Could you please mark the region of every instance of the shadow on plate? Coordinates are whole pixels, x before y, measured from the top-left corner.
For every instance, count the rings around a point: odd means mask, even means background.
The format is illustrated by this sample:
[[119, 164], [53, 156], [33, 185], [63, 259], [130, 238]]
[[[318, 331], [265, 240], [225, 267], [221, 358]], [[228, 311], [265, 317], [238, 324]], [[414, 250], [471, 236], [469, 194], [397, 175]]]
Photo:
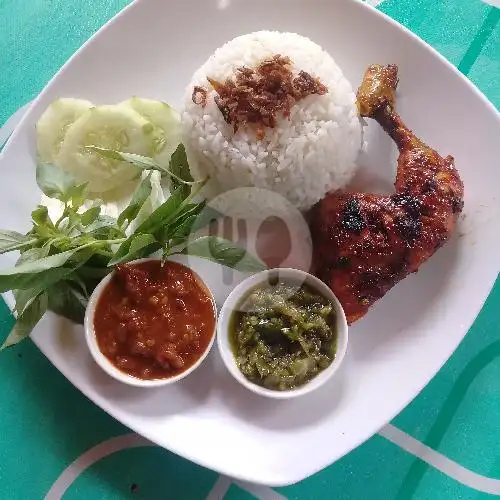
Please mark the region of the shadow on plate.
[[92, 386], [99, 388], [99, 393], [111, 404], [116, 405], [123, 410], [145, 418], [156, 418], [160, 416], [178, 415], [189, 412], [195, 407], [202, 405], [209, 396], [210, 386], [206, 381], [206, 364], [208, 359], [195, 371], [184, 379], [171, 385], [154, 388], [144, 388], [128, 386], [113, 379], [96, 365], [93, 359], [88, 354], [84, 362], [94, 364], [88, 368]]
[[380, 194], [392, 194], [394, 191], [394, 185], [397, 168], [398, 151], [394, 144], [378, 124], [369, 121], [365, 131], [365, 140], [368, 144], [367, 150], [361, 152], [357, 162], [358, 168], [353, 178], [346, 189], [352, 191], [366, 192]]
[[[232, 377], [224, 365], [215, 345], [212, 352], [198, 369], [183, 380], [173, 386], [147, 390], [125, 386], [117, 387], [113, 379], [108, 390], [106, 390], [106, 397], [111, 399], [122, 408], [144, 418], [173, 415], [192, 412], [195, 407], [213, 406], [214, 402], [208, 402], [212, 398], [217, 399], [221, 413], [229, 413], [235, 418], [243, 420], [256, 427], [285, 432], [314, 425], [331, 415], [342, 399], [344, 382], [344, 370], [340, 370], [335, 377], [315, 392], [296, 399], [279, 401], [258, 396], [242, 386]], [[93, 376], [98, 376], [100, 381], [108, 375], [104, 373], [97, 375], [93, 369]]]
[[346, 371], [342, 366], [335, 375], [320, 388], [309, 394], [297, 398], [286, 400], [276, 400], [260, 396], [243, 387], [231, 376], [227, 373], [218, 382], [222, 396], [222, 403], [235, 418], [243, 420], [256, 427], [284, 433], [316, 425], [333, 414], [344, 396], [345, 378]]
[[207, 377], [205, 365], [207, 360], [194, 372], [182, 380], [169, 386], [150, 388], [133, 387], [115, 380], [100, 368], [89, 353], [81, 325], [75, 325], [64, 318], [53, 316], [52, 328], [57, 329], [59, 340], [57, 350], [65, 362], [62, 370], [70, 368], [81, 372], [81, 377], [75, 377], [75, 380], [84, 380], [82, 386], [89, 387], [108, 405], [117, 407], [125, 411], [147, 418], [153, 418], [188, 412], [194, 407], [202, 405], [209, 394], [205, 378]]

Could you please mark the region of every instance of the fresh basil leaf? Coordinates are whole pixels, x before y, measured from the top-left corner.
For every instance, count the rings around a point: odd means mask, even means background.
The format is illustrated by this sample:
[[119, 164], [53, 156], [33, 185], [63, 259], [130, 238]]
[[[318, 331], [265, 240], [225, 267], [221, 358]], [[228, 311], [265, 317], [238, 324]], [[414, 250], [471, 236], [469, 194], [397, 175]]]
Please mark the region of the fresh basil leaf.
[[189, 237], [192, 232], [193, 225], [196, 221], [197, 217], [195, 214], [186, 218], [171, 231], [170, 238], [172, 242], [172, 246], [176, 246], [182, 244]]
[[165, 226], [171, 222], [178, 214], [181, 209], [182, 209], [185, 198], [182, 188], [177, 188], [165, 202], [152, 212], [152, 214], [143, 221], [136, 230], [135, 233], [154, 233], [163, 226]]
[[14, 290], [13, 293], [15, 300], [15, 310], [17, 313], [17, 315], [21, 315], [31, 304], [45, 289], [38, 286], [24, 290]]
[[[200, 182], [194, 180], [191, 176], [184, 147], [181, 143], [174, 154], [179, 151], [177, 158], [170, 164], [169, 169], [164, 168], [152, 158], [140, 155], [122, 152], [94, 146], [88, 146], [87, 149], [109, 159], [120, 161], [124, 161], [142, 170], [156, 170], [171, 177], [172, 181], [172, 190], [176, 189], [181, 184], [186, 186], [198, 184]], [[183, 188], [188, 194], [190, 188]], [[173, 166], [174, 172], [170, 167]]]
[[[91, 265], [87, 263], [76, 270], [67, 277], [66, 280], [70, 281], [74, 289], [78, 291], [85, 297], [88, 299], [95, 288], [103, 278], [113, 271], [113, 268], [107, 267], [109, 256], [102, 264], [96, 263]], [[94, 257], [90, 260], [95, 260], [95, 255]]]
[[96, 206], [89, 209], [81, 214], [80, 220], [84, 227], [85, 226], [89, 226], [89, 225], [94, 223], [98, 218], [101, 212], [101, 208], [100, 206]]
[[197, 239], [186, 247], [183, 253], [207, 259], [237, 270], [245, 272], [255, 272], [267, 269], [266, 265], [259, 259], [253, 256], [240, 247], [228, 240], [214, 236], [206, 236]]
[[118, 238], [124, 237], [124, 233], [117, 226], [117, 220], [112, 217], [104, 215], [99, 215], [97, 219], [92, 223], [85, 228], [84, 229], [84, 234], [90, 237], [94, 238], [98, 240], [110, 240]]
[[87, 298], [90, 296], [89, 289], [86, 282], [78, 272], [79, 270], [81, 273], [81, 267], [80, 267], [69, 275], [67, 279], [82, 295]]
[[195, 233], [200, 230], [203, 229], [213, 223], [224, 217], [224, 214], [216, 210], [210, 206], [206, 205], [197, 217], [191, 229], [193, 233]]
[[48, 163], [38, 163], [36, 169], [36, 181], [41, 190], [46, 196], [64, 201], [68, 199], [66, 194], [68, 190], [77, 184], [75, 178], [69, 173], [63, 170], [59, 167]]
[[194, 179], [191, 174], [186, 153], [185, 147], [181, 142], [178, 146], [172, 155], [170, 161], [169, 166], [169, 170], [175, 175], [180, 178], [185, 182], [194, 182]]
[[162, 227], [158, 232], [158, 237], [159, 241], [168, 241], [168, 239], [173, 237], [177, 232], [177, 228], [181, 226], [185, 227], [186, 220], [190, 219], [192, 224], [200, 212], [204, 207], [206, 202], [204, 201], [201, 203], [188, 203], [182, 206], [173, 220], [169, 224]]
[[85, 288], [88, 289], [87, 281], [91, 280], [92, 281], [97, 280], [99, 281], [111, 272], [110, 268], [104, 267], [93, 266], [85, 264], [78, 268], [71, 276], [72, 279], [76, 275], [85, 282]]
[[79, 230], [81, 226], [82, 222], [82, 214], [80, 214], [70, 207], [68, 210], [67, 221], [68, 221], [66, 225], [60, 227], [61, 231], [63, 229], [68, 234], [74, 233], [73, 229], [78, 228], [77, 231], [80, 232]]
[[134, 233], [127, 241], [122, 244], [108, 264], [108, 266], [113, 266], [120, 263], [137, 259], [148, 255], [152, 253], [151, 246], [155, 246], [155, 251], [161, 247], [152, 234], [140, 234]]
[[121, 152], [105, 148], [94, 146], [88, 146], [87, 149], [109, 159], [126, 162], [143, 170], [157, 170], [164, 173], [167, 171], [152, 158], [136, 154]]
[[[84, 263], [91, 255], [93, 249], [78, 247], [67, 251], [57, 254], [32, 261], [24, 262], [11, 269], [0, 271], [0, 293], [15, 289], [20, 290], [31, 288], [37, 286], [42, 286], [42, 284], [55, 282], [68, 274], [73, 269]], [[71, 258], [73, 261], [71, 267], [67, 268], [63, 267]]]
[[[55, 226], [49, 218], [46, 223], [42, 223], [38, 224], [33, 219], [33, 227], [30, 233], [31, 234], [39, 239], [43, 239], [52, 238], [54, 235], [55, 230]], [[42, 222], [43, 212], [36, 213], [32, 212], [32, 217], [39, 218], [40, 222]]]
[[15, 325], [0, 348], [1, 350], [14, 345], [20, 342], [29, 336], [36, 325], [40, 320], [47, 310], [48, 306], [48, 298], [47, 293], [44, 292], [37, 296], [23, 312], [22, 314], [18, 315]]
[[22, 244], [26, 242], [30, 238], [23, 234], [15, 231], [5, 230], [0, 230], [0, 249], [3, 245], [8, 246], [12, 244]]
[[156, 242], [154, 236], [150, 234], [136, 234], [132, 240], [129, 250], [129, 256], [135, 258], [139, 252], [143, 249]]
[[70, 201], [71, 199], [73, 209], [76, 211], [81, 207], [86, 200], [87, 196], [87, 191], [88, 183], [84, 183], [79, 185], [74, 185], [67, 189], [63, 196], [63, 201]]
[[174, 220], [171, 224], [172, 226], [176, 224], [180, 224], [184, 222], [188, 218], [192, 216], [198, 216], [204, 209], [206, 205], [206, 201], [203, 201], [199, 203], [188, 203], [183, 206]]
[[48, 226], [53, 227], [52, 221], [50, 220], [47, 207], [42, 205], [38, 205], [37, 207], [31, 214], [32, 219], [35, 224], [44, 226]]
[[53, 286], [47, 291], [48, 299], [48, 309], [57, 314], [79, 324], [83, 324], [86, 308], [89, 300], [78, 290], [74, 287], [72, 283], [67, 281], [63, 281]]
[[30, 245], [36, 243], [37, 239], [30, 235], [27, 236], [17, 232], [13, 231], [4, 230], [0, 230], [0, 254], [6, 253], [15, 250], [17, 250]]
[[47, 284], [51, 284], [56, 282], [68, 275], [72, 270], [64, 267], [60, 267], [32, 274], [24, 274], [4, 276], [0, 276], [0, 293], [15, 289], [24, 290], [36, 287], [40, 287], [42, 289], [46, 288]]
[[163, 203], [166, 199], [162, 184], [162, 179], [158, 172], [149, 172], [151, 176], [151, 183], [152, 189], [151, 193], [139, 211], [139, 212], [134, 220], [134, 227], [138, 227], [147, 217]]
[[194, 233], [193, 226], [197, 219], [200, 212], [204, 209], [206, 202], [204, 202], [197, 204], [187, 204], [180, 210], [176, 218], [172, 222], [155, 233], [159, 241], [165, 242], [170, 241], [172, 247], [183, 244], [190, 235]]
[[171, 178], [171, 185], [174, 190], [180, 187], [184, 184], [184, 190], [186, 197], [189, 193], [190, 189], [187, 184], [193, 183], [194, 180], [191, 174], [186, 153], [185, 146], [181, 143], [174, 152], [171, 157], [169, 165], [169, 170], [172, 175]]
[[148, 174], [135, 191], [129, 204], [121, 213], [118, 218], [118, 226], [121, 227], [126, 223], [132, 222], [137, 216], [144, 204], [152, 193], [151, 174]]
[[117, 239], [122, 239], [126, 237], [124, 232], [115, 227], [109, 226], [103, 226], [88, 233], [91, 237], [97, 240], [110, 241]]
[[39, 248], [37, 247], [28, 249], [22, 252], [19, 258], [16, 263], [16, 267], [24, 263], [32, 262], [43, 258], [48, 256], [50, 249], [49, 245]]

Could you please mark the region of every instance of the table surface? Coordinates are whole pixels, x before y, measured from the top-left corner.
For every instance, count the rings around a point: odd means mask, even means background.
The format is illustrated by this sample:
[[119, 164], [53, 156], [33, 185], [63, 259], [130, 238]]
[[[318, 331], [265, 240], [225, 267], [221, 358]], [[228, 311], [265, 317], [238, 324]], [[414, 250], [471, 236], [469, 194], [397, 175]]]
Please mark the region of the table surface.
[[[498, 281], [481, 313], [455, 354], [419, 396], [379, 434], [332, 466], [297, 485], [276, 489], [238, 483], [195, 465], [157, 447], [149, 446], [86, 399], [51, 365], [30, 341], [1, 354], [0, 371], [0, 390], [2, 394], [0, 440], [0, 498], [31, 500], [36, 499], [165, 499], [198, 500], [290, 499], [413, 500], [486, 499], [500, 494], [500, 437], [499, 415], [500, 411], [500, 285]], [[128, 0], [0, 0], [0, 124], [6, 123], [0, 137], [5, 136], [15, 121], [7, 119], [37, 94], [68, 57], [95, 31], [126, 4]], [[406, 26], [432, 45], [474, 82], [498, 108], [500, 104], [500, 8], [499, 0], [387, 0], [376, 6]], [[12, 323], [12, 316], [0, 299], [0, 334], [5, 337]]]

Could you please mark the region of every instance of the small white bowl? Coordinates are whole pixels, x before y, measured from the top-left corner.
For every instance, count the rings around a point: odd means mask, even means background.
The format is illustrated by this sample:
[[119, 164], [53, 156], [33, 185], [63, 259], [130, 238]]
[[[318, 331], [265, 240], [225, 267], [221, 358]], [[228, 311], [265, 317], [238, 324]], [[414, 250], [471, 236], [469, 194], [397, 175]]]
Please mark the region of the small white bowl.
[[[348, 342], [348, 328], [344, 311], [340, 303], [329, 287], [313, 275], [300, 270], [285, 268], [279, 268], [260, 272], [248, 278], [239, 284], [230, 294], [226, 300], [220, 312], [217, 329], [217, 345], [225, 365], [234, 378], [249, 390], [266, 397], [278, 399], [288, 399], [304, 395], [313, 391], [323, 385], [337, 371], [345, 356]], [[231, 347], [229, 339], [229, 328], [232, 315], [246, 295], [260, 284], [265, 283], [273, 279], [277, 279], [287, 282], [294, 282], [298, 284], [307, 284], [320, 294], [332, 302], [336, 314], [337, 346], [335, 358], [328, 367], [304, 385], [293, 389], [282, 391], [265, 388], [250, 381], [243, 375], [237, 366]]]
[[[94, 328], [94, 317], [97, 304], [103, 291], [114, 275], [114, 271], [102, 280], [91, 295], [86, 311], [84, 322], [84, 327], [87, 344], [92, 356], [98, 365], [109, 375], [119, 381], [132, 386], [152, 388], [172, 384], [184, 378], [198, 368], [207, 356], [214, 343], [216, 332], [215, 325], [210, 341], [205, 350], [194, 364], [181, 373], [175, 376], [167, 378], [147, 380], [138, 378], [127, 374], [116, 367], [101, 351], [98, 344]], [[198, 274], [189, 268], [211, 299], [215, 318], [217, 317], [216, 304], [211, 291]], [[128, 263], [131, 264], [136, 264], [153, 260], [160, 260], [153, 258], [145, 258]]]

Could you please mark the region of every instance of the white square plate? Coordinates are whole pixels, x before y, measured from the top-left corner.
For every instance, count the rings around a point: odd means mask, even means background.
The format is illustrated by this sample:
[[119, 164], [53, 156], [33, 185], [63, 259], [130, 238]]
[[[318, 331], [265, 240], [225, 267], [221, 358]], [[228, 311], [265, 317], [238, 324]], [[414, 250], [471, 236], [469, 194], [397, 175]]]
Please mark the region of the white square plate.
[[[236, 478], [275, 486], [296, 482], [327, 466], [366, 440], [407, 405], [446, 361], [467, 332], [489, 292], [498, 271], [499, 243], [500, 117], [491, 104], [445, 60], [409, 32], [370, 7], [350, 0], [171, 0], [138, 0], [104, 27], [63, 68], [40, 95], [9, 142], [1, 158], [0, 227], [27, 231], [30, 212], [40, 199], [35, 181], [33, 155], [35, 121], [53, 99], [63, 96], [82, 97], [98, 103], [115, 103], [134, 95], [161, 99], [178, 106], [192, 72], [220, 45], [237, 35], [262, 29], [293, 31], [311, 38], [331, 53], [356, 88], [369, 63], [398, 63], [400, 70], [398, 109], [409, 126], [440, 153], [454, 155], [465, 184], [465, 218], [460, 222], [458, 234], [417, 273], [396, 286], [365, 318], [351, 328], [349, 352], [340, 373], [319, 391], [298, 400], [276, 401], [258, 397], [237, 384], [225, 370], [215, 351], [200, 369], [177, 385], [150, 390], [128, 387], [107, 377], [90, 358], [81, 329], [48, 313], [35, 330], [33, 340], [58, 369], [89, 398], [127, 426], [160, 445], [198, 463]], [[391, 143], [374, 124], [369, 124], [370, 147], [363, 166], [375, 184], [393, 184], [395, 167]], [[210, 264], [201, 264], [197, 270], [222, 300], [229, 290], [219, 286], [222, 271]], [[12, 265], [12, 257], [2, 256], [0, 266]]]

